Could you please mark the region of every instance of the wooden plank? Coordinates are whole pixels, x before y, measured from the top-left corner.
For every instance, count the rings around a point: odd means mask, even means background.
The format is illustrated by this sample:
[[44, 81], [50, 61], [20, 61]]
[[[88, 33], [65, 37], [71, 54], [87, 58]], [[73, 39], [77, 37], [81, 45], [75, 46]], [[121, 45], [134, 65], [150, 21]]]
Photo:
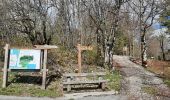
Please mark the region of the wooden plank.
[[4, 46], [5, 52], [4, 64], [3, 75], [3, 82], [2, 86], [4, 89], [7, 85], [8, 79], [8, 69], [7, 71], [8, 65], [8, 60], [9, 48], [9, 44], [6, 44], [5, 48]]
[[93, 76], [103, 76], [107, 74], [104, 72], [97, 72], [95, 73], [67, 73], [62, 75], [65, 77], [80, 77]]
[[44, 50], [44, 54], [43, 67], [43, 72], [42, 85], [42, 89], [46, 89], [46, 80], [47, 68], [46, 69], [47, 61], [47, 49]]
[[41, 50], [40, 57], [40, 68], [42, 71], [43, 67], [43, 50]]
[[34, 50], [36, 48], [32, 47], [11, 47], [8, 49], [17, 49], [28, 50], [33, 49]]
[[103, 83], [109, 82], [106, 80], [95, 80], [93, 81], [73, 81], [67, 82], [63, 82], [64, 86], [65, 85], [71, 84], [69, 85], [73, 84], [71, 85], [76, 84], [95, 84], [100, 83], [98, 84]]
[[47, 49], [54, 49], [58, 48], [58, 46], [52, 45], [34, 45], [34, 47], [11, 47], [8, 49], [22, 49], [26, 50], [29, 49], [33, 49], [37, 50], [38, 48], [38, 50]]
[[93, 50], [93, 47], [89, 46], [81, 46], [81, 48], [80, 46], [81, 50]]
[[[11, 69], [7, 69], [8, 72], [11, 72]], [[2, 73], [4, 70], [5, 69], [2, 69]]]
[[52, 45], [33, 45], [37, 48], [34, 49], [54, 49], [58, 48], [58, 46]]

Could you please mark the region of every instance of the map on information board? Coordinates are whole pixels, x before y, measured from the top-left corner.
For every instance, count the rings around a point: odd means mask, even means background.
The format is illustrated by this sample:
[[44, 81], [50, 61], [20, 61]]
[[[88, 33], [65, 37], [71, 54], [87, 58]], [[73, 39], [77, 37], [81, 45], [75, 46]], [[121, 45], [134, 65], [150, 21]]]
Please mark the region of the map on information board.
[[29, 49], [31, 50], [27, 49], [10, 49], [10, 54], [9, 65], [9, 69], [40, 69], [40, 55], [41, 51], [39, 50], [35, 50]]

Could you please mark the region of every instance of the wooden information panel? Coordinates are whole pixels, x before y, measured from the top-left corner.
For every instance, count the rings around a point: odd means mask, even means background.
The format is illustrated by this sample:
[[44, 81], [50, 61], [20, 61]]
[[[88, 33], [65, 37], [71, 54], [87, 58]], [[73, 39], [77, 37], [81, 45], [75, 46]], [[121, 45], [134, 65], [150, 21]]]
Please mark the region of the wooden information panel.
[[[45, 89], [46, 87], [46, 83], [47, 67], [47, 50], [49, 49], [53, 49], [58, 48], [57, 46], [43, 45], [35, 45], [35, 48], [30, 49], [30, 48], [25, 49], [24, 47], [24, 49], [14, 48], [10, 48], [10, 45], [8, 44], [6, 44], [5, 48], [4, 46], [5, 52], [4, 66], [3, 73], [3, 82], [2, 87], [5, 88], [6, 88], [8, 80], [8, 71], [12, 71], [10, 70], [13, 69], [19, 70], [19, 68], [21, 72], [23, 70], [27, 70], [34, 69], [32, 70], [40, 69], [44, 72], [41, 73], [43, 73], [42, 78], [42, 89]], [[40, 62], [41, 58], [40, 59], [41, 51], [43, 54], [43, 58], [42, 62]], [[41, 69], [40, 66], [40, 65], [43, 65]]]

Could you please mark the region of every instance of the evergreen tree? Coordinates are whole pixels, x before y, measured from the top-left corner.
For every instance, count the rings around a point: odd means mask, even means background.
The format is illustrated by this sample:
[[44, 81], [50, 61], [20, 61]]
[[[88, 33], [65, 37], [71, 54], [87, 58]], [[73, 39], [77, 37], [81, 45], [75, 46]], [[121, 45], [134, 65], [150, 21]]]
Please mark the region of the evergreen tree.
[[165, 7], [165, 11], [164, 9], [160, 17], [160, 21], [162, 25], [162, 26], [166, 26], [168, 29], [168, 33], [170, 33], [170, 1], [168, 0], [166, 0], [166, 1], [165, 5], [166, 3]]

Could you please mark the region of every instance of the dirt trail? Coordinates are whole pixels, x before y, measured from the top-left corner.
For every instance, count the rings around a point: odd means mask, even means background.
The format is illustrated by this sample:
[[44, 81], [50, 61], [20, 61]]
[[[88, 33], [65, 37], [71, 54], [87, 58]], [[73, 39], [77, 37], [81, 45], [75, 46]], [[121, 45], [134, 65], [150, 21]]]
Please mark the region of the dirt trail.
[[[120, 56], [114, 55], [113, 57], [114, 61], [120, 65], [121, 66], [120, 70], [123, 77], [122, 84], [122, 88], [121, 93], [122, 95], [126, 95], [128, 96], [130, 100], [170, 100], [170, 91], [168, 87], [163, 83], [163, 80], [157, 77], [156, 76], [156, 75], [148, 71], [139, 65], [135, 64], [136, 63], [131, 62], [127, 56]], [[149, 93], [147, 92], [146, 94], [146, 91], [149, 91]]]

